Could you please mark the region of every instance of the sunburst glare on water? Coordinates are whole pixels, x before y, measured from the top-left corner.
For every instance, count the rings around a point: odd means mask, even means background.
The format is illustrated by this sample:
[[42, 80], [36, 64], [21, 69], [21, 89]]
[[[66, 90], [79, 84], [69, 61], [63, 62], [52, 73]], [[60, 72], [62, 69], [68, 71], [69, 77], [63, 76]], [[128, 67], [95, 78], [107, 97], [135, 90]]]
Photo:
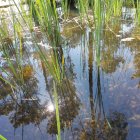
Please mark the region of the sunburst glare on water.
[[47, 107], [47, 111], [52, 112], [55, 110], [54, 106], [51, 102]]

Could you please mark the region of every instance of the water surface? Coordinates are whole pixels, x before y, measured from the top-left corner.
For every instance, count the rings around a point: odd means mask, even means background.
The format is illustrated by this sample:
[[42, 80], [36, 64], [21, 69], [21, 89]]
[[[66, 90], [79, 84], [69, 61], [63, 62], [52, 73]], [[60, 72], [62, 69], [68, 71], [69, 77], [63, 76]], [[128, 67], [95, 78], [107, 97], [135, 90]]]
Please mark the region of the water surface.
[[[64, 54], [66, 74], [67, 78], [62, 81], [63, 87], [58, 87], [59, 108], [60, 114], [62, 139], [71, 140], [90, 140], [94, 139], [105, 140], [136, 140], [140, 139], [140, 60], [140, 39], [139, 28], [135, 26], [134, 19], [135, 9], [129, 8], [123, 8], [123, 13], [121, 19], [113, 18], [109, 25], [106, 25], [102, 31], [101, 44], [101, 61], [99, 67], [96, 63], [97, 56], [95, 42], [94, 38], [95, 32], [85, 25], [84, 28], [79, 27], [78, 24], [71, 22], [62, 28], [62, 36], [64, 40], [60, 54], [61, 58]], [[16, 96], [13, 96], [11, 88], [7, 84], [0, 80], [0, 133], [9, 140], [51, 140], [56, 139], [57, 130], [55, 116], [55, 111], [53, 99], [53, 79], [49, 72], [45, 69], [43, 64], [33, 46], [29, 32], [24, 32], [24, 36], [23, 40], [25, 48], [23, 56], [25, 71], [25, 84], [14, 91]], [[51, 58], [48, 57], [52, 51], [45, 38], [37, 27], [34, 28], [36, 40], [50, 61], [51, 63]], [[4, 61], [5, 55], [0, 51], [0, 65], [10, 73], [8, 64]], [[112, 127], [112, 130], [109, 129], [106, 120], [108, 120]], [[11, 59], [15, 60], [12, 52], [11, 54]], [[1, 70], [0, 74], [5, 75]], [[94, 123], [96, 119], [97, 124]]]

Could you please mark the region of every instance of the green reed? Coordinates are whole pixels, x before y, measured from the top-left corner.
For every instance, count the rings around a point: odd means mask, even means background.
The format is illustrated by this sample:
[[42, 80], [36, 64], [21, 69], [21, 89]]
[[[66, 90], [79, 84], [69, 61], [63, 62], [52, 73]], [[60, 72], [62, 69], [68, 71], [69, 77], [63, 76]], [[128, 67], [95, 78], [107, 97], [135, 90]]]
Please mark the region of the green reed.
[[136, 16], [138, 24], [139, 26], [140, 24], [140, 1], [138, 0], [136, 2], [136, 7], [137, 5], [136, 10]]
[[100, 55], [100, 48], [101, 34], [103, 20], [103, 16], [102, 9], [103, 11], [103, 6], [101, 2], [101, 0], [95, 0], [94, 10], [95, 8], [94, 12], [95, 20], [95, 39], [96, 51], [96, 55], [97, 65], [100, 66], [100, 58], [101, 60]]
[[57, 136], [57, 140], [61, 140], [61, 130], [60, 121], [59, 108], [58, 95], [56, 88], [56, 86], [55, 82], [53, 82], [54, 96], [55, 105], [56, 115], [57, 129], [58, 133]]
[[[56, 139], [61, 140], [60, 118], [59, 113], [58, 99], [56, 87], [57, 84], [61, 84], [62, 81], [65, 75], [64, 57], [62, 53], [62, 59], [59, 58], [58, 54], [58, 50], [62, 47], [61, 32], [60, 19], [57, 9], [57, 4], [56, 6], [55, 0], [26, 0], [29, 7], [29, 12], [26, 12], [22, 4], [20, 8], [15, 4], [18, 10], [20, 15], [28, 29], [31, 34], [31, 39], [38, 54], [46, 69], [48, 69], [54, 80], [53, 88], [54, 92], [54, 98], [56, 110], [56, 115], [58, 135]], [[114, 0], [116, 1], [110, 0], [77, 0], [77, 7], [79, 11], [79, 17], [82, 21], [86, 19], [89, 21], [88, 16], [88, 10], [91, 10], [94, 18], [95, 30], [95, 35], [96, 55], [96, 59], [98, 68], [98, 72], [100, 70], [101, 50], [101, 36], [104, 24], [107, 24], [113, 17], [117, 17], [121, 16], [121, 12], [123, 5], [123, 0]], [[23, 67], [23, 55], [22, 34], [23, 30], [22, 23], [17, 19], [16, 21], [13, 17], [14, 43], [15, 41], [13, 49], [15, 53], [14, 55], [17, 63], [17, 67], [15, 68], [14, 64], [7, 49], [4, 48], [4, 43], [2, 43], [2, 50], [5, 56], [6, 61], [15, 78], [12, 85], [8, 80], [1, 77], [0, 78], [11, 85], [11, 86], [16, 87], [17, 83], [24, 84], [22, 65]], [[50, 55], [52, 61], [50, 62], [48, 58], [42, 49], [38, 44], [34, 35], [34, 31], [33, 30], [34, 24], [38, 25], [40, 30], [47, 39], [53, 51]], [[68, 17], [70, 10], [67, 5], [68, 1], [62, 0], [62, 12], [64, 15], [64, 19], [61, 20], [66, 21], [62, 24], [65, 24]], [[9, 37], [8, 29], [3, 20], [2, 28], [0, 28], [0, 37], [5, 38]], [[138, 14], [137, 18], [140, 23], [140, 10], [139, 12], [140, 6], [138, 0], [137, 1], [137, 8]], [[0, 69], [8, 75], [10, 74], [1, 67]], [[19, 42], [17, 42], [17, 37]], [[2, 42], [2, 38], [0, 41]]]
[[[56, 87], [55, 85], [59, 85], [63, 79], [64, 73], [64, 58], [62, 53], [62, 61], [59, 57], [58, 54], [59, 49], [61, 46], [60, 28], [59, 23], [59, 19], [58, 14], [56, 8], [56, 4], [54, 0], [53, 1], [47, 0], [46, 1], [42, 0], [36, 0], [36, 2], [31, 2], [31, 5], [29, 5], [30, 13], [34, 13], [32, 16], [36, 23], [37, 22], [39, 25], [40, 29], [47, 38], [47, 39], [49, 43], [52, 47], [52, 52], [50, 55], [52, 61], [50, 62], [47, 57], [45, 53], [42, 50], [42, 49], [37, 43], [34, 36], [34, 33], [31, 33], [32, 39], [33, 42], [36, 50], [39, 55], [40, 58], [43, 63], [45, 68], [49, 70], [50, 74], [53, 76], [54, 82], [53, 88], [54, 90], [54, 99], [56, 111], [56, 116], [57, 128], [58, 132], [57, 139], [60, 140], [61, 138], [60, 120], [59, 113], [58, 98], [57, 94]], [[67, 11], [66, 3], [64, 3], [63, 1], [63, 9], [66, 14]]]
[[0, 139], [3, 140], [7, 140], [4, 136], [0, 135]]
[[[22, 58], [23, 52], [22, 48], [23, 50], [22, 41], [22, 37], [20, 33], [21, 31], [20, 25], [14, 22], [16, 21], [13, 20], [14, 23], [13, 28], [14, 35], [13, 36], [14, 40], [12, 40], [12, 37], [11, 39], [9, 33], [7, 33], [7, 31], [9, 28], [7, 24], [5, 24], [5, 21], [2, 25], [0, 29], [1, 36], [0, 43], [1, 41], [0, 50], [1, 51], [3, 55], [7, 65], [8, 65], [9, 69], [9, 71], [14, 75], [12, 76], [16, 78], [12, 79], [15, 80], [11, 83], [15, 83], [16, 86], [16, 83], [21, 84], [23, 84], [24, 83], [22, 69]], [[2, 67], [0, 67], [1, 71], [3, 71], [7, 76], [10, 75], [9, 72], [8, 72]], [[8, 81], [2, 77], [0, 78], [3, 79], [6, 81]], [[5, 27], [3, 31], [3, 26]], [[11, 84], [8, 82], [11, 86], [13, 84]], [[17, 40], [18, 37], [19, 43]], [[13, 58], [14, 56], [14, 60]], [[15, 66], [16, 64], [16, 68]]]
[[112, 0], [113, 5], [112, 3], [113, 7], [113, 15], [115, 16], [119, 16], [120, 15], [122, 11], [122, 7], [123, 1], [121, 0], [116, 0], [113, 2]]

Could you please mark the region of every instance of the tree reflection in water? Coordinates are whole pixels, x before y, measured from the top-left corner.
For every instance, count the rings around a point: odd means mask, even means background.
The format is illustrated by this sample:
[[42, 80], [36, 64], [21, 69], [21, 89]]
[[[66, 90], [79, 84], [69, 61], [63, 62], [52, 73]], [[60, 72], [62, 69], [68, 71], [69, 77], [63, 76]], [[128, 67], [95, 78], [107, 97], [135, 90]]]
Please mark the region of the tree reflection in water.
[[[133, 79], [137, 79], [140, 78], [140, 62], [139, 64], [140, 60], [140, 47], [139, 46], [140, 44], [139, 35], [140, 37], [139, 33], [139, 29], [136, 28], [134, 31], [136, 30], [136, 34], [133, 35], [136, 39], [130, 42], [126, 42], [125, 44], [126, 44], [128, 48], [130, 48], [131, 53], [134, 55], [134, 59], [133, 62], [135, 69], [134, 73], [133, 73], [131, 78]], [[140, 80], [137, 85], [138, 88], [140, 88]]]
[[[89, 52], [88, 59], [88, 77], [90, 109], [90, 119], [79, 125], [82, 127], [77, 129], [76, 137], [74, 138], [81, 140], [94, 140], [92, 139], [101, 140], [101, 139], [108, 140], [125, 140], [128, 132], [127, 129], [127, 120], [124, 114], [117, 112], [111, 113], [109, 117], [107, 117], [104, 110], [103, 99], [102, 95], [103, 93], [102, 76], [103, 70], [107, 73], [111, 73], [115, 72], [117, 67], [120, 62], [124, 62], [123, 58], [114, 55], [118, 48], [118, 40], [114, 40], [114, 36], [108, 32], [106, 32], [106, 37], [104, 39], [105, 45], [104, 49], [102, 53], [102, 59], [101, 66], [96, 66], [96, 73], [97, 74], [93, 75], [93, 65], [94, 57], [93, 48], [92, 34], [89, 35], [89, 41], [88, 52]], [[0, 90], [0, 105], [0, 115], [9, 115], [10, 121], [16, 129], [21, 126], [27, 125], [31, 123], [38, 126], [44, 119], [48, 119], [47, 132], [50, 134], [57, 134], [57, 129], [55, 109], [53, 106], [50, 107], [46, 100], [46, 104], [40, 104], [40, 100], [38, 96], [37, 97], [38, 91], [37, 79], [32, 75], [31, 77], [31, 69], [25, 65], [24, 73], [24, 78], [25, 82], [22, 86], [22, 88], [14, 92], [16, 93], [16, 98], [11, 94], [12, 90], [7, 84], [1, 82], [2, 90]], [[73, 68], [74, 66], [69, 55], [65, 60], [65, 68], [67, 77], [62, 80], [62, 84], [57, 85], [58, 98], [59, 102], [59, 109], [61, 128], [62, 132], [66, 128], [71, 128], [73, 124], [74, 120], [79, 114], [81, 102], [76, 92], [77, 92], [74, 83], [75, 74]], [[52, 104], [53, 104], [53, 91], [52, 86], [53, 80], [47, 72], [46, 68], [44, 66], [43, 62], [41, 62], [42, 68], [43, 73], [46, 84], [46, 88], [48, 91]], [[75, 44], [78, 44], [80, 39], [83, 34], [81, 30], [77, 27], [78, 31], [74, 31], [75, 35], [72, 35], [73, 31], [69, 32], [69, 29], [65, 34], [69, 37], [67, 38], [71, 37], [70, 44], [71, 42], [71, 46], [75, 46]], [[61, 47], [55, 52], [58, 53], [60, 64], [61, 66], [62, 59], [64, 56], [62, 48]], [[107, 38], [110, 38], [110, 42], [107, 42]], [[96, 79], [94, 82], [93, 78], [94, 76], [96, 76], [94, 79]], [[108, 124], [110, 124], [112, 128], [110, 128]], [[115, 44], [111, 44], [112, 41]]]
[[[61, 124], [61, 130], [64, 130], [64, 128], [68, 128], [72, 126], [72, 123], [78, 114], [79, 113], [80, 105], [80, 101], [77, 96], [76, 94], [75, 87], [71, 84], [69, 80], [66, 79], [64, 80], [62, 85], [58, 85], [57, 87], [58, 91], [59, 107], [60, 120]], [[57, 129], [56, 118], [55, 111], [48, 120], [47, 132], [50, 134], [57, 134]]]
[[[64, 128], [68, 128], [72, 126], [72, 123], [74, 119], [75, 119], [79, 112], [80, 106], [80, 101], [77, 95], [76, 94], [76, 89], [72, 81], [73, 81], [74, 75], [73, 68], [73, 64], [72, 66], [71, 62], [69, 55], [66, 59], [67, 63], [63, 64], [65, 65], [64, 68], [66, 71], [65, 75], [67, 76], [63, 79], [62, 78], [61, 84], [57, 84], [56, 86], [58, 97], [59, 106], [60, 122], [61, 130], [64, 130]], [[50, 134], [57, 134], [57, 129], [56, 116], [55, 111], [50, 113], [49, 112], [48, 119], [47, 132]], [[52, 84], [53, 86], [53, 78], [46, 77], [47, 73], [47, 72], [42, 62], [42, 66], [44, 77], [45, 77], [46, 89], [48, 90], [50, 97], [52, 101], [52, 103], [54, 102], [53, 91]], [[61, 66], [62, 62], [62, 58], [64, 57], [63, 50], [60, 48], [58, 48], [56, 52], [58, 57], [60, 67], [63, 67]], [[67, 78], [68, 77], [70, 78]]]
[[[104, 91], [104, 88], [102, 82], [103, 82], [102, 73], [103, 75], [102, 66], [104, 70], [103, 64], [102, 62], [101, 67], [99, 66], [95, 66], [94, 64], [94, 69], [93, 66], [93, 60], [94, 58], [93, 47], [91, 43], [90, 46], [88, 48], [89, 55], [88, 62], [89, 88], [89, 92], [90, 106], [91, 117], [87, 120], [85, 121], [81, 130], [78, 130], [78, 138], [76, 139], [83, 140], [94, 140], [92, 139], [99, 140], [118, 140], [118, 139], [122, 140], [126, 140], [126, 137], [128, 133], [128, 129], [127, 124], [128, 126], [127, 120], [124, 114], [122, 113], [116, 112], [112, 112], [109, 117], [107, 117], [104, 110], [103, 99], [102, 95]], [[109, 71], [107, 72], [115, 72], [117, 66], [120, 61], [117, 61], [117, 62], [113, 68]], [[96, 68], [96, 74], [94, 75], [93, 74], [93, 68], [95, 71]], [[90, 33], [89, 37], [92, 38], [92, 34]], [[107, 53], [109, 50], [109, 49], [105, 49]], [[109, 70], [108, 65], [106, 70]], [[108, 61], [111, 59], [110, 58], [106, 60]], [[104, 59], [103, 58], [104, 61], [101, 62], [107, 61]], [[93, 81], [93, 76], [94, 78], [94, 80]], [[110, 53], [108, 54], [113, 54], [111, 53]], [[114, 56], [113, 59], [115, 59]]]
[[[20, 89], [19, 89], [9, 92], [10, 91], [8, 90], [12, 88], [8, 85], [6, 86], [8, 87], [7, 89], [5, 85], [3, 86], [3, 90], [1, 90], [1, 103], [0, 110], [1, 110], [0, 114], [3, 115], [8, 115], [10, 112], [10, 119], [13, 126], [17, 128], [18, 127], [22, 124], [28, 124], [31, 122], [36, 122], [38, 121], [37, 118], [40, 118], [40, 115], [42, 107], [39, 104], [39, 98], [37, 98], [36, 94], [38, 93], [37, 91], [38, 85], [37, 87], [37, 82], [38, 82], [36, 78], [32, 75], [28, 76], [26, 74], [26, 80]], [[13, 94], [12, 92], [13, 92], [15, 93]], [[40, 109], [40, 113], [39, 111]], [[28, 80], [27, 78], [28, 77]]]
[[[95, 96], [93, 96], [92, 88], [90, 87], [90, 98], [91, 114], [91, 118], [87, 121], [85, 122], [84, 127], [79, 133], [79, 139], [82, 140], [90, 140], [94, 139], [99, 140], [126, 140], [128, 132], [128, 126], [127, 119], [124, 114], [116, 111], [117, 112], [113, 112], [107, 117], [105, 113], [104, 108], [102, 96], [102, 92], [101, 75], [101, 70], [99, 66], [97, 69], [97, 91]], [[92, 82], [91, 83], [92, 77], [93, 77], [91, 72], [90, 71], [93, 68], [89, 68], [89, 74], [91, 74], [89, 80], [89, 85], [91, 86]], [[96, 84], [95, 82], [94, 84]]]
[[112, 73], [116, 71], [119, 64], [122, 63], [122, 65], [125, 61], [123, 57], [118, 55], [117, 56], [117, 52], [120, 46], [119, 45], [120, 39], [115, 36], [118, 34], [119, 34], [119, 30], [121, 29], [121, 25], [120, 20], [119, 22], [116, 18], [116, 20], [111, 22], [108, 26], [109, 26], [110, 30], [106, 27], [107, 30], [104, 30], [103, 33], [103, 40], [104, 44], [101, 52], [102, 57], [101, 64], [102, 69], [103, 67], [104, 72], [108, 73]]

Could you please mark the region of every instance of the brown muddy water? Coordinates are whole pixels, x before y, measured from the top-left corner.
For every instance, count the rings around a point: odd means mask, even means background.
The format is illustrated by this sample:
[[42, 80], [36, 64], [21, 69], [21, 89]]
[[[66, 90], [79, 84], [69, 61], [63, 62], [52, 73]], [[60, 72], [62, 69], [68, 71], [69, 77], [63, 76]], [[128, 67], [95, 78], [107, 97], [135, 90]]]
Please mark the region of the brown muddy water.
[[[94, 28], [92, 32], [86, 25], [84, 28], [79, 27], [76, 23], [71, 22], [64, 26], [62, 30], [62, 36], [65, 40], [61, 50], [64, 56], [67, 79], [63, 79], [63, 89], [58, 90], [59, 106], [61, 125], [61, 132], [62, 140], [140, 140], [140, 28], [135, 26], [134, 19], [135, 9], [131, 8], [123, 8], [123, 13], [121, 19], [113, 18], [109, 25], [104, 27], [102, 32], [101, 47], [101, 64], [99, 68], [96, 64], [96, 50], [94, 46], [94, 41], [92, 36], [94, 36]], [[25, 48], [23, 56], [24, 64], [25, 64], [24, 75], [25, 81], [24, 88], [15, 90], [14, 97], [10, 87], [2, 81], [0, 81], [0, 134], [4, 136], [9, 140], [55, 140], [57, 131], [55, 116], [55, 111], [52, 90], [53, 87], [51, 75], [45, 70], [41, 61], [33, 47], [33, 45], [29, 34], [25, 32], [23, 40]], [[46, 41], [36, 26], [35, 31], [36, 40], [48, 57], [51, 52], [51, 48]], [[8, 71], [8, 65], [2, 52], [0, 52], [0, 66]], [[1, 76], [5, 76], [4, 72], [0, 71]], [[15, 60], [12, 54], [11, 52], [11, 59]], [[6, 8], [1, 9], [6, 11]]]

